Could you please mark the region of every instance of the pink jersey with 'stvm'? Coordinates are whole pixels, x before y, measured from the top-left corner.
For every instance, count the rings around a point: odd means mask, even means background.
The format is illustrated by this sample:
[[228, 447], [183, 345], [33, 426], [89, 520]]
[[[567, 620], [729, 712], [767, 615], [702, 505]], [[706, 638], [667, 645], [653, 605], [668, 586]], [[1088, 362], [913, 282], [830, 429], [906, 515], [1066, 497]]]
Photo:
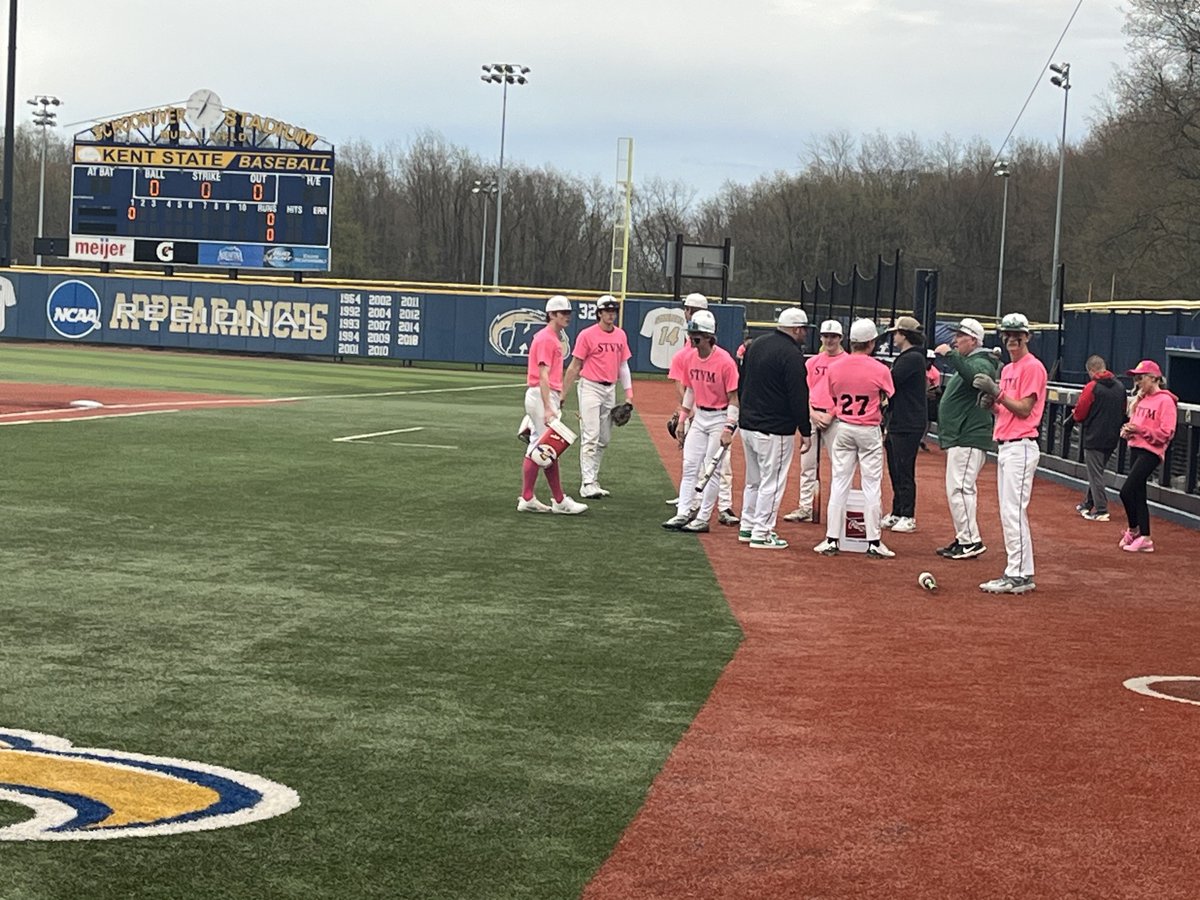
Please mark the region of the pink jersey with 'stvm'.
[[685, 375], [686, 369], [692, 358], [697, 352], [694, 347], [688, 344], [674, 354], [671, 360], [668, 372], [669, 379], [679, 382], [683, 382]]
[[833, 356], [823, 353], [818, 353], [807, 358], [805, 362], [810, 406], [815, 409], [827, 412], [831, 411], [832, 401], [828, 386], [827, 373], [829, 366], [836, 361], [840, 361], [844, 353]]
[[861, 353], [845, 354], [828, 369], [827, 376], [828, 387], [832, 400], [832, 411], [840, 421], [852, 424], [878, 426], [882, 420], [880, 391], [890, 397], [895, 393], [890, 370], [880, 361]]
[[1048, 377], [1045, 367], [1033, 353], [1027, 353], [1017, 361], [1008, 363], [1002, 370], [999, 384], [1002, 395], [1013, 400], [1022, 400], [1030, 396], [1036, 397], [1029, 417], [1021, 418], [999, 403], [995, 404], [994, 440], [1005, 441], [1037, 437], [1047, 395], [1046, 389]]
[[730, 354], [717, 345], [707, 358], [701, 358], [697, 351], [687, 363], [683, 381], [684, 387], [693, 389], [696, 407], [723, 408], [728, 405], [728, 392], [738, 390], [738, 372], [736, 363]]
[[613, 384], [617, 381], [621, 364], [632, 357], [625, 332], [617, 326], [610, 332], [605, 332], [599, 324], [595, 324], [580, 332], [577, 337], [573, 354], [574, 358], [582, 362], [581, 376], [589, 381]]
[[529, 350], [527, 377], [527, 386], [539, 386], [539, 367], [545, 364], [548, 368], [548, 379], [551, 390], [561, 391], [563, 384], [563, 361], [564, 357], [560, 332], [548, 324], [533, 337]]

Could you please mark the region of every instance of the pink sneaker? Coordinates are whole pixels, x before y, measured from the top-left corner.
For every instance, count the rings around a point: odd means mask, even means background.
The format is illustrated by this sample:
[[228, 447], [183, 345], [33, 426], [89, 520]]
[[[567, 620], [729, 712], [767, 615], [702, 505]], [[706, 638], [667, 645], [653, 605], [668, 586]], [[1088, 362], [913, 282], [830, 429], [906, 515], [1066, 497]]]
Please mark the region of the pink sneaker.
[[1124, 549], [1138, 538], [1138, 534], [1131, 529], [1127, 528], [1124, 532], [1120, 540], [1119, 545], [1120, 549]]
[[1154, 552], [1154, 545], [1151, 538], [1144, 536], [1137, 536], [1134, 540], [1123, 547], [1124, 550], [1131, 552]]

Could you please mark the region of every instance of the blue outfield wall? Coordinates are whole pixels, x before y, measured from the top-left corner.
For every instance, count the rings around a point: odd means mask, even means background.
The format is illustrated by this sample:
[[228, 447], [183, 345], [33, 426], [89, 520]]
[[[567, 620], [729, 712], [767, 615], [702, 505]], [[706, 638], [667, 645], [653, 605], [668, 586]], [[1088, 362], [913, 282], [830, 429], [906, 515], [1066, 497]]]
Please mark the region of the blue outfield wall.
[[[414, 292], [373, 287], [312, 287], [240, 280], [195, 280], [81, 273], [11, 271], [0, 277], [0, 338], [292, 355], [347, 356], [483, 364], [521, 364], [534, 333], [544, 325], [544, 298]], [[622, 322], [633, 351], [632, 370], [645, 373], [664, 373], [672, 354], [685, 343], [683, 311], [669, 302], [631, 298], [625, 301]], [[745, 325], [744, 307], [714, 304], [719, 342], [732, 353], [741, 341]], [[595, 319], [595, 302], [578, 301], [568, 336], [572, 338]]]

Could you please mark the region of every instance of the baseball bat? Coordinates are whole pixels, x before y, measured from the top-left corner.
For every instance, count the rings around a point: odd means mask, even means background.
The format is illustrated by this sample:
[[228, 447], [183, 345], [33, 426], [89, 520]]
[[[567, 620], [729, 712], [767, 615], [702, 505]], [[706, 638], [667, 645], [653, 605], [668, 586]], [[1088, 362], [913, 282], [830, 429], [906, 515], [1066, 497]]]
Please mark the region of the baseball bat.
[[723, 459], [728, 449], [727, 447], [721, 447], [710, 459], [703, 470], [695, 488], [697, 493], [702, 493], [713, 476], [720, 466]]
[[817, 442], [816, 459], [816, 474], [812, 505], [813, 524], [821, 524], [821, 479], [820, 475], [821, 447], [823, 443], [820, 430], [817, 430], [812, 439]]

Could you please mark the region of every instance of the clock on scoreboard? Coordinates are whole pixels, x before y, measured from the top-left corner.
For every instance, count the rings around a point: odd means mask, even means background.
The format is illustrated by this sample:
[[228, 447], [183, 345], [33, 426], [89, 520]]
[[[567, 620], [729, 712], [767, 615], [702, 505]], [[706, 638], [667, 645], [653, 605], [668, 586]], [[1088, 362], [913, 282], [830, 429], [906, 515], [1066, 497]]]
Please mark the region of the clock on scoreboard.
[[[184, 109], [167, 108], [108, 122], [77, 135], [73, 149], [69, 246], [71, 258], [105, 261], [173, 263], [226, 267], [325, 271], [329, 268], [334, 159], [333, 149], [314, 149], [315, 136], [274, 120], [222, 108], [212, 91], [197, 91]], [[272, 136], [269, 146], [261, 135]]]

